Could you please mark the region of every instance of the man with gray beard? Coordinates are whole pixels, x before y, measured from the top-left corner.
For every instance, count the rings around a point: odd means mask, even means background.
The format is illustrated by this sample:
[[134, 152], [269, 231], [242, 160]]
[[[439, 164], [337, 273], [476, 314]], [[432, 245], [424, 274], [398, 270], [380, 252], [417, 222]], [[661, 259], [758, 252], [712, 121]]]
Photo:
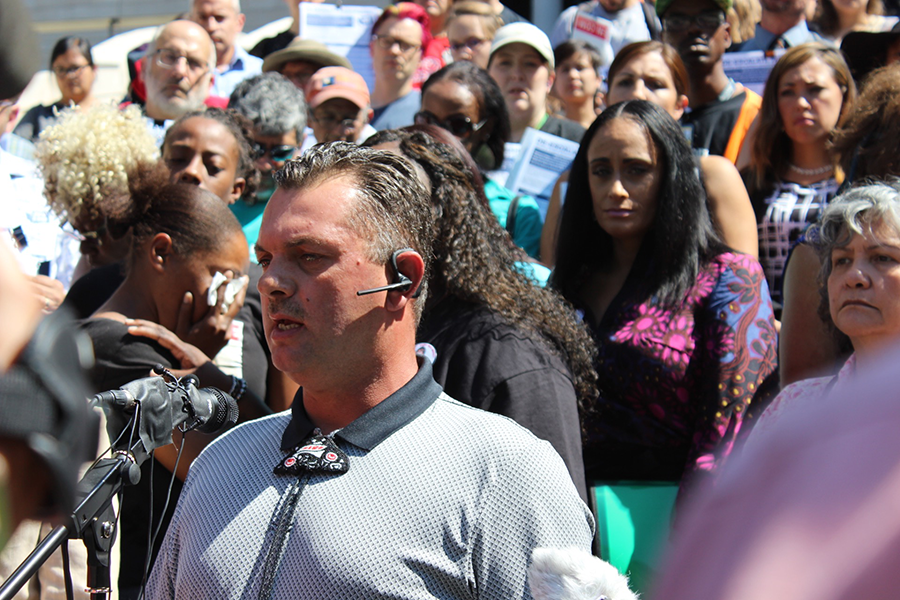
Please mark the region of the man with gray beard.
[[215, 47], [207, 32], [198, 24], [185, 20], [176, 20], [162, 27], [142, 60], [147, 95], [145, 109], [145, 115], [156, 122], [176, 119], [190, 111], [202, 108], [208, 95], [216, 61]]

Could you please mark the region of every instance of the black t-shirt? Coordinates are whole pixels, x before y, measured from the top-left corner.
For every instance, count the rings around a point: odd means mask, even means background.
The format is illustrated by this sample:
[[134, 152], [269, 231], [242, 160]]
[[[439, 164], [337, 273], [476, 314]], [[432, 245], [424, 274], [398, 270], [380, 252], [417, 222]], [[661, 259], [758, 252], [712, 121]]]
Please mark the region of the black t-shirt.
[[586, 130], [581, 124], [571, 120], [549, 116], [540, 129], [540, 131], [548, 133], [578, 143], [580, 143]]
[[725, 152], [729, 141], [747, 95], [746, 90], [725, 101], [713, 101], [684, 114], [681, 120], [682, 126], [691, 141], [695, 154], [700, 156], [713, 155], [722, 156]]
[[417, 341], [430, 343], [438, 353], [433, 365], [433, 376], [451, 397], [472, 406], [509, 417], [539, 437], [550, 442], [562, 457], [582, 498], [587, 498], [581, 447], [581, 434], [576, 394], [570, 373], [565, 363], [550, 350], [549, 343], [538, 340], [512, 325], [491, 310], [450, 296], [426, 312], [418, 330]]
[[272, 37], [263, 39], [252, 48], [249, 53], [254, 56], [264, 59], [268, 55], [285, 48], [295, 37], [294, 33], [289, 29]]

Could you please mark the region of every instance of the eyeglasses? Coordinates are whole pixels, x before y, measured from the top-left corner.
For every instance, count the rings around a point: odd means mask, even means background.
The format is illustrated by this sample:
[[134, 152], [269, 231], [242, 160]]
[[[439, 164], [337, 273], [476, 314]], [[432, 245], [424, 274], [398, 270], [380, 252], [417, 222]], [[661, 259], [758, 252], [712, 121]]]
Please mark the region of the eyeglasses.
[[428, 111], [419, 111], [414, 118], [414, 123], [422, 125], [426, 124], [438, 126], [448, 131], [458, 138], [464, 138], [482, 128], [488, 120], [486, 119], [478, 123], [474, 124], [470, 118], [460, 114], [454, 114], [442, 120], [432, 113]]
[[456, 52], [466, 49], [470, 51], [474, 51], [477, 47], [489, 40], [472, 37], [462, 42], [451, 42], [449, 45], [451, 51]]
[[293, 156], [297, 149], [296, 145], [270, 145], [257, 142], [253, 142], [251, 146], [253, 153], [255, 159], [261, 159], [267, 154], [271, 157], [272, 161], [280, 163], [289, 160]]
[[172, 49], [163, 48], [155, 51], [157, 65], [168, 68], [173, 68], [179, 65], [182, 59], [184, 59], [190, 71], [194, 73], [204, 73], [209, 70], [208, 64], [180, 53]]
[[420, 48], [420, 44], [411, 44], [402, 40], [385, 35], [373, 34], [371, 40], [381, 48], [385, 50], [389, 50], [396, 44], [402, 54], [406, 54], [411, 50]]
[[694, 22], [701, 30], [709, 31], [717, 29], [726, 21], [724, 13], [720, 11], [708, 11], [692, 16], [681, 14], [674, 14], [667, 16], [663, 19], [664, 28], [668, 31], [675, 32], [680, 32], [687, 31]]
[[51, 70], [53, 70], [57, 77], [67, 77], [76, 75], [89, 65], [79, 65], [81, 66], [63, 67], [55, 67]]
[[341, 129], [354, 129], [358, 126], [360, 119], [359, 115], [352, 117], [345, 117], [332, 114], [328, 114], [318, 115], [313, 112], [312, 117], [313, 121], [322, 125], [329, 130], [339, 125]]

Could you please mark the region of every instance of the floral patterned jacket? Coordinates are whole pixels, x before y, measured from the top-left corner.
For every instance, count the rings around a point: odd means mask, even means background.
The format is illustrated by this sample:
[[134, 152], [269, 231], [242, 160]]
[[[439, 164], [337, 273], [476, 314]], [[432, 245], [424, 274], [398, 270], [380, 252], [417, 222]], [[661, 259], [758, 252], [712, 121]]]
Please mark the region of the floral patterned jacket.
[[599, 349], [598, 365], [600, 396], [598, 413], [586, 420], [584, 450], [587, 479], [682, 480], [700, 472], [711, 472], [731, 451], [758, 386], [777, 368], [777, 339], [770, 296], [760, 263], [749, 255], [729, 252], [719, 255], [702, 267], [697, 279], [679, 309], [665, 309], [653, 298], [640, 304], [629, 303], [639, 275], [633, 272], [599, 323], [591, 324]]

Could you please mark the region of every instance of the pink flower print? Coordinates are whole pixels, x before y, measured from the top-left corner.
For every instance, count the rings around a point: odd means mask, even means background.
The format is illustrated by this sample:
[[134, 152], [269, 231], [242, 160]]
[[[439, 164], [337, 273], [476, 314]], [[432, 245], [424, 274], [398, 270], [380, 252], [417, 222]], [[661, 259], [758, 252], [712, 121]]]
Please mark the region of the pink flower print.
[[694, 348], [694, 341], [691, 336], [693, 321], [684, 315], [680, 315], [670, 323], [662, 339], [664, 346], [660, 354], [660, 359], [670, 368], [675, 368], [682, 370], [686, 368]]
[[707, 356], [718, 357], [727, 356], [735, 351], [735, 331], [725, 322], [721, 321], [717, 321], [709, 325], [708, 333], [706, 337], [705, 348]]
[[715, 286], [717, 279], [717, 274], [708, 271], [704, 271], [699, 274], [697, 279], [688, 294], [688, 303], [697, 302], [709, 296], [712, 292]]
[[645, 345], [650, 341], [659, 337], [662, 330], [662, 322], [666, 314], [657, 307], [641, 304], [638, 308], [636, 317], [631, 321], [624, 324], [614, 335], [614, 339], [620, 343], [631, 343], [634, 345]]

